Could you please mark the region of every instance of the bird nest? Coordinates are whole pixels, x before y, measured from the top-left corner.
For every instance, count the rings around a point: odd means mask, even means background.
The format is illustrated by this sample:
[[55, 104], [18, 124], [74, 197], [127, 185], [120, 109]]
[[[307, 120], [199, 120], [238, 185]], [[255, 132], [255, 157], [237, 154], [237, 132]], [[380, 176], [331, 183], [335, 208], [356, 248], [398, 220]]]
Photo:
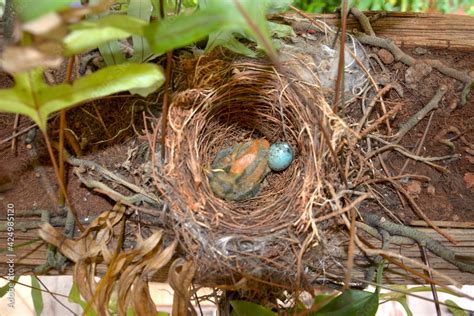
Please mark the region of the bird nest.
[[[301, 69], [301, 63], [295, 59], [288, 59], [278, 70], [265, 61], [243, 59], [227, 60], [220, 58], [205, 57], [179, 60], [176, 80], [178, 88], [169, 111], [169, 127], [165, 149], [166, 163], [158, 168], [157, 185], [168, 205], [173, 221], [172, 225], [187, 255], [192, 258], [197, 267], [195, 282], [204, 285], [234, 283], [242, 277], [280, 284], [297, 285], [304, 267], [312, 266], [319, 271], [326, 256], [332, 256], [338, 249], [327, 245], [338, 243], [337, 233], [325, 234], [330, 225], [318, 226], [317, 218], [341, 208], [330, 201], [340, 188], [343, 180], [329, 150], [356, 136], [326, 102], [314, 71], [309, 81], [307, 70], [303, 79], [296, 69]], [[291, 144], [296, 156], [289, 168], [282, 172], [271, 172], [264, 181], [258, 195], [243, 201], [225, 201], [212, 192], [207, 174], [213, 160], [219, 151], [236, 143], [263, 138], [270, 142], [285, 141]], [[327, 139], [320, 136], [322, 128], [331, 131]]]
[[[380, 255], [402, 267], [386, 249], [390, 242], [398, 244], [407, 242], [393, 239], [389, 235], [408, 237], [464, 271], [474, 272], [474, 266], [456, 259], [456, 254], [418, 231], [389, 221], [374, 214], [385, 212], [397, 220], [386, 205], [396, 205], [396, 194], [405, 199], [416, 214], [447, 239], [451, 237], [433, 224], [401, 184], [406, 179], [427, 180], [422, 176], [401, 174], [397, 176], [384, 175], [384, 154], [393, 151], [442, 170], [441, 166], [408, 151], [398, 143], [442, 98], [447, 89], [441, 88], [429, 103], [394, 132], [390, 122], [400, 109], [402, 103], [384, 102], [382, 96], [391, 89], [397, 90], [397, 83], [391, 83], [380, 89], [367, 69], [371, 69], [360, 45], [350, 36], [351, 55], [344, 72], [344, 101], [339, 109], [326, 102], [334, 97], [333, 85], [338, 47], [333, 48], [316, 38], [313, 46], [299, 40], [281, 47], [278, 64], [271, 64], [264, 60], [229, 56], [217, 52], [196, 58], [181, 56], [173, 67], [173, 100], [166, 115], [167, 124], [160, 126], [156, 117], [144, 120], [147, 143], [129, 147], [127, 160], [121, 165], [126, 175], [140, 183], [131, 183], [95, 163], [71, 157], [66, 158], [83, 184], [106, 194], [118, 203], [115, 209], [99, 215], [77, 241], [67, 240], [50, 225], [43, 225], [39, 235], [76, 263], [75, 279], [82, 296], [104, 315], [115, 281], [119, 284], [119, 300], [122, 313], [132, 304], [145, 315], [156, 311], [149, 295], [147, 281], [174, 257], [178, 257], [167, 270], [169, 283], [175, 291], [175, 303], [183, 314], [194, 290], [190, 291], [191, 283], [226, 290], [253, 290], [252, 298], [281, 298], [281, 289], [288, 289], [289, 294], [306, 290], [311, 293], [315, 284], [333, 281], [347, 285], [365, 285], [373, 279], [373, 263], [379, 262]], [[239, 201], [220, 199], [212, 190], [208, 176], [219, 153], [236, 144], [265, 138], [270, 144], [282, 141], [291, 144], [295, 157], [289, 168], [281, 172], [270, 172], [262, 182], [258, 195]], [[99, 286], [93, 278], [97, 261], [109, 265], [106, 276]], [[382, 250], [367, 246], [359, 238], [359, 231], [382, 241]], [[356, 267], [368, 270], [366, 279], [351, 276]], [[166, 129], [164, 146], [157, 147], [158, 131]], [[139, 225], [126, 228], [124, 219], [130, 215]], [[434, 270], [407, 257], [410, 263], [430, 271]], [[322, 36], [331, 44], [336, 32]], [[141, 212], [129, 212], [121, 205], [129, 205]], [[136, 226], [139, 232], [137, 238], [131, 235]], [[158, 150], [166, 158], [162, 163]], [[153, 128], [147, 128], [151, 120]]]

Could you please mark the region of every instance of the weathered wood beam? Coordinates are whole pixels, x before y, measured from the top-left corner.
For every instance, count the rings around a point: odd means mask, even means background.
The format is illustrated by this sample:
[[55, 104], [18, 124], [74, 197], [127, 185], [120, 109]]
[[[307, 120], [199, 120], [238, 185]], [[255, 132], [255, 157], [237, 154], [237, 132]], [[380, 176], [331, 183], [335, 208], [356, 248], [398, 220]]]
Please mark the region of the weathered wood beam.
[[[41, 241], [15, 249], [15, 269], [17, 274], [31, 273], [35, 267], [46, 262], [47, 248]], [[474, 228], [451, 228], [446, 230], [449, 234], [459, 241], [459, 245], [454, 246], [430, 228], [424, 227], [417, 227], [417, 229], [425, 233], [442, 244], [453, 249], [458, 254], [465, 256], [471, 256], [474, 260]], [[463, 284], [474, 284], [474, 274], [461, 272], [458, 268], [438, 257], [428, 252], [430, 266], [442, 272], [453, 279]], [[385, 282], [392, 284], [415, 284], [424, 283], [421, 279], [410, 276], [405, 270], [391, 264], [384, 274]], [[407, 257], [421, 262], [420, 251], [418, 245], [414, 244], [405, 244], [400, 246], [392, 245], [389, 250], [402, 254]], [[19, 231], [15, 231], [15, 244], [18, 245], [25, 242], [34, 240], [38, 238], [37, 229], [25, 232]], [[7, 275], [8, 266], [6, 261], [5, 252], [1, 252], [0, 275]], [[363, 279], [366, 271], [366, 267], [357, 266], [357, 261], [353, 275], [356, 278]], [[154, 281], [166, 282], [167, 276], [166, 267], [161, 273], [155, 276]], [[372, 237], [367, 237], [367, 239], [372, 245], [380, 246], [380, 242]], [[98, 273], [102, 274], [106, 272], [107, 266], [103, 265], [98, 265]], [[6, 238], [1, 238], [0, 243], [0, 249], [6, 249]], [[72, 269], [70, 267], [66, 269], [65, 274], [72, 274]], [[420, 272], [424, 272], [417, 267], [406, 265]], [[440, 222], [437, 224], [442, 227], [449, 226]], [[334, 274], [338, 274], [337, 271], [330, 271]], [[0, 236], [6, 236], [3, 231]], [[1, 226], [5, 222], [0, 222]]]
[[[474, 17], [459, 15], [446, 14], [406, 13], [388, 12], [386, 16], [379, 19], [372, 23], [372, 25], [377, 36], [390, 38], [401, 47], [426, 47], [442, 49], [451, 49], [461, 51], [474, 51]], [[311, 24], [307, 19], [296, 13], [291, 12], [284, 15], [284, 20], [292, 25], [297, 32], [305, 32]], [[339, 25], [339, 17], [335, 14], [309, 14], [314, 18], [322, 21], [330, 25]], [[348, 31], [356, 28], [360, 29], [358, 23], [351, 15], [348, 20]], [[365, 12], [368, 17], [372, 16], [378, 12]]]

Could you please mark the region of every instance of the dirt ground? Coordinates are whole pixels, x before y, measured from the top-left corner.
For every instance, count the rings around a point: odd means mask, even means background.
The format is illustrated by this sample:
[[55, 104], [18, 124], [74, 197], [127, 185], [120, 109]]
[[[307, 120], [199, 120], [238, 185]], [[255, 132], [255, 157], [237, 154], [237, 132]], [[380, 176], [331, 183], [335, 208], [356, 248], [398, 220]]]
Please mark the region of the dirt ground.
[[[56, 213], [58, 206], [58, 195], [59, 189], [52, 165], [41, 133], [35, 128], [33, 142], [28, 144], [27, 138], [32, 136], [31, 132], [24, 133], [16, 139], [15, 150], [12, 150], [12, 141], [0, 143], [0, 204], [14, 203], [17, 215], [21, 217], [22, 212], [28, 210], [41, 210], [46, 209]], [[130, 106], [130, 101], [124, 102], [128, 96], [107, 99], [84, 105], [68, 111], [67, 116], [67, 129], [72, 130], [70, 134], [67, 149], [77, 156], [77, 152], [71, 144], [74, 143], [87, 158], [97, 161], [113, 170], [113, 166], [117, 166], [125, 159], [127, 152], [127, 142], [134, 134], [131, 123], [133, 119], [139, 124], [139, 118], [132, 116], [131, 108], [136, 109], [135, 105]], [[67, 189], [70, 200], [80, 217], [94, 216], [106, 210], [110, 209], [113, 204], [108, 198], [97, 194], [84, 187], [72, 173], [71, 168], [67, 167]], [[4, 140], [12, 135], [15, 115], [0, 113], [0, 140]], [[50, 135], [53, 140], [57, 140], [58, 136], [56, 131], [59, 123], [59, 116], [50, 118]], [[27, 128], [32, 125], [32, 121], [26, 117], [21, 117], [17, 131]], [[4, 72], [0, 77], [0, 84], [1, 88], [13, 85], [10, 79]], [[4, 212], [7, 208], [3, 208], [0, 212]]]
[[[474, 144], [474, 97], [470, 94], [465, 105], [460, 105], [460, 94], [465, 85], [453, 79], [449, 78], [434, 70], [425, 78], [410, 87], [404, 83], [407, 67], [399, 62], [389, 66], [391, 76], [404, 86], [404, 98], [399, 98], [393, 90], [387, 100], [403, 102], [401, 115], [395, 120], [394, 125], [404, 122], [423, 107], [433, 96], [442, 84], [447, 86], [448, 90], [437, 108], [433, 113], [432, 122], [427, 130], [429, 115], [404, 137], [401, 144], [412, 151], [417, 147], [417, 143], [426, 132], [424, 144], [421, 148], [420, 155], [428, 157], [438, 157], [458, 154], [459, 158], [448, 159], [436, 162], [449, 172], [441, 172], [423, 163], [410, 161], [405, 169], [405, 173], [423, 175], [431, 178], [430, 182], [421, 184], [414, 182], [408, 183], [404, 186], [412, 195], [428, 216], [434, 220], [456, 221], [472, 221], [474, 217], [474, 184], [472, 178], [474, 170], [474, 159], [473, 152], [466, 148], [466, 144], [461, 141], [462, 136], [467, 143]], [[420, 59], [437, 59], [449, 66], [461, 70], [474, 70], [474, 55], [470, 53], [464, 53], [442, 50], [430, 50], [421, 56], [417, 53], [419, 49], [414, 48], [405, 52]], [[389, 167], [392, 173], [397, 175], [406, 162], [406, 158], [398, 154], [391, 154], [387, 159]], [[416, 218], [410, 208], [406, 206], [401, 213], [397, 213], [401, 217]], [[454, 146], [452, 149], [438, 139], [451, 139]], [[458, 128], [460, 135], [453, 134], [452, 127]]]
[[[407, 148], [414, 151], [417, 147], [417, 143], [427, 131], [420, 155], [432, 157], [459, 154], [459, 158], [443, 160], [436, 162], [449, 172], [441, 172], [422, 163], [410, 160], [405, 168], [405, 173], [425, 175], [432, 180], [424, 183], [413, 181], [404, 183], [404, 187], [416, 200], [428, 217], [434, 220], [461, 221], [474, 221], [474, 153], [467, 148], [466, 143], [474, 144], [474, 94], [470, 94], [465, 105], [459, 105], [460, 93], [464, 87], [462, 83], [447, 77], [434, 70], [426, 77], [412, 85], [407, 85], [405, 81], [406, 65], [396, 62], [386, 65], [390, 78], [403, 86], [404, 96], [400, 97], [393, 89], [386, 96], [387, 107], [402, 102], [402, 109], [393, 123], [395, 127], [404, 122], [426, 104], [433, 96], [441, 84], [448, 85], [448, 91], [433, 114], [430, 126], [427, 130], [429, 115], [405, 136], [401, 144]], [[12, 135], [15, 115], [0, 113], [0, 205], [14, 202], [18, 217], [25, 210], [35, 210], [48, 209], [55, 212], [58, 204], [57, 197], [58, 187], [41, 135], [38, 131], [31, 145], [24, 140], [32, 134], [25, 133], [16, 138], [15, 150], [12, 150], [12, 140], [4, 141]], [[112, 170], [120, 165], [126, 158], [128, 140], [138, 136], [140, 129], [142, 110], [149, 110], [143, 102], [131, 102], [125, 95], [98, 101], [69, 110], [67, 126], [73, 132], [67, 149], [77, 154], [78, 149], [87, 159], [96, 161]], [[69, 170], [67, 183], [70, 200], [81, 217], [92, 216], [110, 208], [113, 204], [107, 198], [85, 188]], [[439, 59], [447, 65], [460, 70], [474, 70], [474, 54], [442, 50], [422, 50], [414, 48], [404, 50], [409, 54], [422, 58]], [[403, 219], [418, 219], [409, 206], [401, 205], [397, 195], [385, 193], [389, 205], [393, 205], [392, 211]], [[393, 175], [398, 175], [406, 162], [406, 158], [398, 154], [391, 154], [386, 157], [387, 167]], [[461, 134], [457, 135], [451, 131], [447, 132], [442, 139], [450, 138], [455, 146], [451, 148], [437, 140], [443, 131], [447, 131], [452, 127], [457, 128]], [[7, 74], [0, 74], [0, 87], [5, 88], [13, 85]], [[22, 116], [17, 131], [26, 128], [32, 124], [28, 118]], [[50, 126], [58, 126], [58, 117], [53, 117], [50, 121]], [[53, 129], [52, 139], [58, 139]], [[2, 207], [0, 214], [4, 213], [6, 208]], [[75, 142], [76, 150], [70, 145]]]

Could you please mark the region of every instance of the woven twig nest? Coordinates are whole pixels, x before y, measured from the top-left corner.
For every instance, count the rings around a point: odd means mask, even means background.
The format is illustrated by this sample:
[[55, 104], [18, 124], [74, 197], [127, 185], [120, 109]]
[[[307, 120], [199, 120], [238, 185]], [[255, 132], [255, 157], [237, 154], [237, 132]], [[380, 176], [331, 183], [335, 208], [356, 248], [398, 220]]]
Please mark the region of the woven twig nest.
[[[170, 107], [169, 118], [169, 130], [165, 149], [167, 161], [159, 170], [159, 188], [168, 202], [175, 230], [187, 255], [192, 257], [198, 268], [196, 275], [197, 283], [212, 285], [234, 282], [242, 276], [286, 284], [295, 284], [301, 271], [301, 260], [307, 249], [318, 256], [310, 260], [322, 260], [325, 254], [325, 243], [314, 220], [326, 202], [325, 180], [337, 188], [341, 182], [335, 164], [330, 162], [329, 153], [326, 145], [320, 143], [320, 123], [327, 124], [331, 129], [330, 141], [335, 148], [338, 142], [348, 131], [341, 119], [333, 114], [325, 100], [314, 73], [309, 81], [307, 69], [303, 79], [297, 70], [303, 66], [295, 59], [290, 59], [282, 65], [282, 74], [266, 62], [255, 60], [227, 60], [220, 58], [181, 59], [177, 73], [178, 91]], [[267, 176], [258, 195], [243, 201], [226, 201], [216, 196], [210, 188], [207, 172], [217, 152], [236, 143], [263, 138], [270, 142], [285, 141], [291, 144], [295, 153], [295, 159], [288, 169], [280, 173], [272, 172]]]

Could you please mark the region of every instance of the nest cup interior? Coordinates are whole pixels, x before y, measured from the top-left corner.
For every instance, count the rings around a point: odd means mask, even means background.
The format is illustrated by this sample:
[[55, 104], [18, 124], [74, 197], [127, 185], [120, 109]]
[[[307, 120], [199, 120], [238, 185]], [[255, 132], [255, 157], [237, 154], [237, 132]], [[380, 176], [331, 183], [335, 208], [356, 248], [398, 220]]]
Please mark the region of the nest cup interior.
[[[316, 116], [323, 101], [319, 88], [302, 81], [296, 76], [289, 78], [276, 72], [272, 66], [262, 61], [225, 61], [221, 59], [197, 60], [190, 67], [185, 60], [180, 63], [184, 70], [176, 76], [179, 88], [170, 107], [169, 123], [170, 131], [166, 147], [168, 162], [160, 169], [162, 185], [161, 191], [165, 193], [174, 222], [172, 227], [176, 232], [186, 253], [194, 258], [200, 270], [200, 281], [211, 284], [216, 281], [232, 280], [236, 272], [241, 275], [250, 274], [259, 278], [284, 279], [288, 282], [295, 282], [294, 251], [299, 251], [299, 244], [308, 238], [312, 208], [315, 198], [315, 178], [318, 171], [316, 161], [320, 156], [317, 152], [318, 126]], [[281, 172], [270, 172], [263, 182], [257, 195], [241, 201], [229, 201], [216, 196], [209, 185], [208, 172], [218, 152], [233, 145], [264, 137], [271, 144], [281, 141], [289, 142], [294, 152], [294, 160], [287, 169]], [[304, 94], [310, 102], [302, 103], [298, 95]], [[315, 236], [309, 231], [309, 237]], [[288, 84], [291, 79], [295, 84]], [[297, 94], [293, 89], [300, 89]]]
[[298, 204], [298, 194], [301, 190], [302, 181], [298, 177], [304, 169], [304, 157], [302, 157], [297, 136], [301, 128], [291, 107], [285, 104], [285, 98], [280, 98], [277, 88], [262, 90], [268, 92], [263, 94], [258, 89], [264, 89], [263, 85], [271, 87], [273, 83], [268, 77], [257, 86], [253, 80], [246, 80], [244, 76], [241, 80], [235, 77], [236, 83], [233, 88], [228, 90], [200, 113], [201, 119], [207, 123], [197, 136], [198, 151], [205, 173], [220, 150], [251, 139], [265, 138], [271, 143], [278, 141], [286, 141], [290, 143], [295, 153], [295, 159], [287, 169], [281, 172], [270, 172], [261, 185], [260, 191], [255, 197], [240, 201], [226, 201], [214, 195], [207, 180], [204, 192], [207, 196], [208, 205], [207, 212], [223, 213], [224, 217], [220, 224], [230, 229], [238, 227], [240, 233], [245, 232], [255, 233], [274, 230], [278, 225], [288, 225], [288, 219], [297, 216], [295, 208]]

